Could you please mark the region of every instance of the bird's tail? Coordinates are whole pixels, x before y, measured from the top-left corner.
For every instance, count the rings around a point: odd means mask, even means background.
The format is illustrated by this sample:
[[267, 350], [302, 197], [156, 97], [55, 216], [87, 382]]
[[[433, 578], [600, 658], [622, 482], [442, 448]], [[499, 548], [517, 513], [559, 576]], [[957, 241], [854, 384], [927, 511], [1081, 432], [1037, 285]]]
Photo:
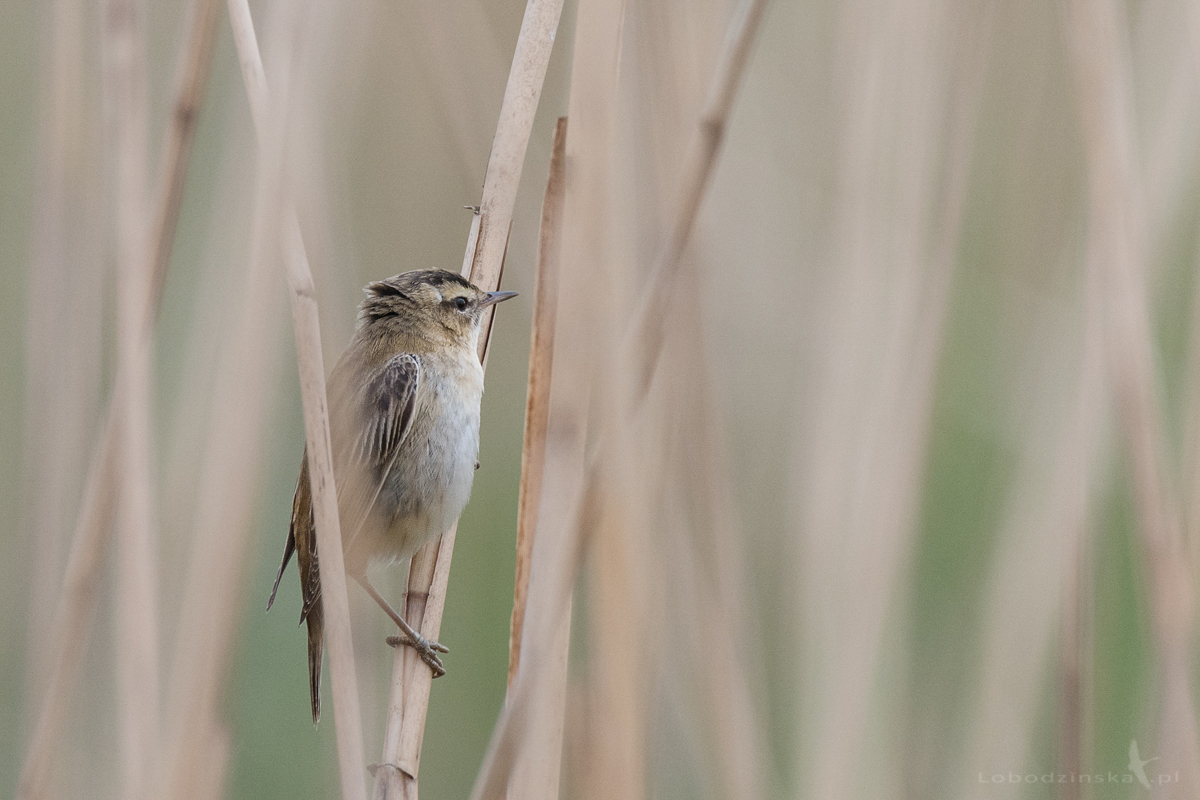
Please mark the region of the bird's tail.
[[306, 617], [308, 637], [308, 659], [310, 683], [310, 698], [312, 714], [314, 724], [319, 723], [320, 713], [320, 689], [323, 647], [323, 612], [322, 603], [318, 600], [309, 611]]

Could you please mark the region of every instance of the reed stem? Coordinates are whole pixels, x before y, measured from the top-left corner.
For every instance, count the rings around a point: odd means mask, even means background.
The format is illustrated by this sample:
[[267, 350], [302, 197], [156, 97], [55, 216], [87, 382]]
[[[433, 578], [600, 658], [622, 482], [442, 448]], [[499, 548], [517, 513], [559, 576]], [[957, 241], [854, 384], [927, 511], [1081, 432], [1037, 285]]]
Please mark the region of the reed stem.
[[1088, 278], [1098, 287], [1105, 363], [1119, 428], [1129, 448], [1139, 533], [1164, 696], [1159, 743], [1165, 763], [1177, 762], [1182, 776], [1172, 791], [1181, 797], [1195, 796], [1200, 789], [1200, 743], [1190, 685], [1190, 665], [1194, 632], [1194, 590], [1189, 552], [1184, 539], [1181, 504], [1169, 470], [1157, 364], [1146, 297], [1146, 235], [1132, 94], [1132, 77], [1124, 15], [1112, 1], [1063, 0], [1063, 15], [1078, 85], [1081, 121], [1089, 176]]
[[[130, 393], [128, 369], [119, 364], [106, 416], [88, 472], [72, 538], [61, 592], [54, 613], [50, 647], [51, 667], [18, 783], [17, 798], [28, 800], [45, 797], [49, 789], [50, 767], [79, 669], [88, 629], [94, 618], [99, 577], [109, 545], [119, 438], [117, 421], [125, 415]], [[186, 181], [197, 114], [209, 76], [216, 19], [216, 0], [191, 0], [186, 17], [189, 25], [179, 67], [173, 107], [189, 112], [174, 114], [166, 130], [165, 162], [160, 174], [156, 222], [147, 248], [152, 260], [150, 283], [138, 336], [138, 347], [148, 353], [175, 231], [177, 227], [183, 187]]]
[[[514, 586], [514, 604], [511, 618], [508, 686], [511, 691], [520, 665], [522, 638], [547, 451], [554, 338], [559, 284], [562, 215], [565, 191], [567, 117], [557, 120], [553, 141], [550, 167], [542, 208], [534, 311], [531, 335], [528, 387], [522, 455], [522, 469], [518, 500], [517, 553]], [[559, 794], [567, 682], [567, 666], [570, 636], [570, 613], [568, 609], [553, 644], [552, 670], [542, 683], [544, 704], [532, 727], [530, 742], [509, 783], [507, 796], [513, 800], [556, 800]]]
[[[230, 17], [246, 90], [259, 137], [261, 158], [269, 162], [265, 178], [281, 195], [283, 258], [290, 290], [306, 435], [306, 448], [311, 482], [321, 584], [321, 600], [325, 615], [326, 644], [328, 649], [342, 793], [345, 800], [367, 797], [360, 703], [358, 694], [330, 434], [322, 349], [315, 289], [295, 210], [286, 196], [286, 167], [285, 150], [288, 108], [291, 100], [288, 86], [277, 88], [275, 120], [264, 120], [264, 110], [270, 107], [261, 59], [247, 0], [229, 0]], [[280, 42], [286, 46], [296, 32], [285, 31]], [[282, 70], [286, 82], [291, 70]]]
[[[562, 0], [529, 0], [519, 33], [487, 169], [479, 211], [473, 222], [463, 266], [470, 260], [469, 279], [483, 290], [498, 289], [521, 174], [554, 38], [563, 6]], [[401, 650], [394, 660], [392, 689], [381, 768], [377, 769], [374, 797], [416, 800], [420, 749], [432, 680], [432, 671]], [[456, 526], [437, 543], [428, 545], [414, 557], [408, 584], [408, 598], [429, 598], [424, 609], [409, 604], [410, 612], [420, 615], [420, 633], [431, 640], [439, 636]], [[485, 318], [480, 341], [480, 360], [485, 364], [492, 314]], [[431, 560], [436, 564], [432, 571], [426, 567]]]
[[[654, 307], [655, 299], [665, 297], [677, 276], [677, 268], [718, 156], [728, 120], [766, 5], [765, 0], [742, 0], [731, 19], [705, 106], [688, 149], [667, 230], [650, 276], [650, 287], [625, 336], [627, 363], [639, 364], [624, 413], [633, 413], [645, 399], [665, 337], [656, 316], [663, 315], [662, 306]], [[539, 611], [536, 623], [527, 622], [522, 639], [545, 645], [545, 654], [522, 646], [537, 655], [520, 667], [505, 708], [494, 729], [488, 751], [472, 792], [472, 800], [488, 800], [504, 796], [532, 720], [533, 697], [550, 668], [551, 646], [561, 626], [561, 610], [568, 606], [585, 541], [599, 518], [604, 444], [601, 440], [584, 459], [583, 476], [557, 527], [557, 540], [542, 559], [533, 559], [543, 572], [543, 580], [531, 583], [528, 607]], [[620, 38], [624, 13], [623, 6], [604, 27], [602, 43], [594, 54], [597, 64], [611, 64], [613, 75], [596, 76], [597, 81], [614, 83], [619, 66]], [[572, 102], [580, 102], [578, 85], [573, 74]], [[577, 40], [575, 70], [578, 74], [581, 48]], [[584, 35], [595, 36], [597, 31], [589, 29]], [[583, 26], [583, 9], [577, 29]]]

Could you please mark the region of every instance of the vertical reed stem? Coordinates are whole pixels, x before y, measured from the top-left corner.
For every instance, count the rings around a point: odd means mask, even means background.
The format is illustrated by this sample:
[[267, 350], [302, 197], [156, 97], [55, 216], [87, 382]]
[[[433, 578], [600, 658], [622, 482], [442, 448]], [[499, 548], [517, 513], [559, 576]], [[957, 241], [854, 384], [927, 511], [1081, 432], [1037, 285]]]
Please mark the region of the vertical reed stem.
[[[567, 119], [563, 117], [556, 124], [548, 179], [543, 201], [533, 322], [531, 336], [528, 388], [522, 456], [522, 469], [518, 500], [517, 551], [513, 609], [511, 618], [508, 686], [511, 691], [520, 665], [521, 645], [546, 456], [553, 353], [559, 283], [562, 209], [564, 203]], [[558, 797], [564, 729], [568, 655], [570, 636], [570, 612], [563, 614], [564, 622], [553, 643], [552, 663], [555, 669], [541, 682], [545, 703], [538, 719], [532, 724], [531, 745], [516, 766], [507, 790], [510, 800], [554, 800]]]
[[118, 415], [117, 579], [115, 648], [117, 657], [118, 727], [123, 795], [132, 800], [144, 800], [148, 795], [151, 769], [157, 760], [159, 672], [157, 601], [157, 545], [152, 522], [150, 348], [142, 346], [140, 330], [150, 274], [146, 251], [147, 78], [143, 10], [138, 0], [110, 0], [103, 6], [104, 86], [110, 109], [115, 187], [115, 231], [117, 263], [117, 360], [127, 382], [126, 402]]
[[522, 454], [522, 468], [518, 499], [516, 566], [514, 585], [514, 602], [510, 625], [508, 685], [512, 685], [520, 660], [520, 645], [528, 588], [530, 567], [544, 470], [558, 286], [559, 252], [561, 241], [561, 217], [565, 187], [565, 155], [567, 120], [564, 116], [556, 122], [549, 173], [542, 208], [533, 320], [531, 334], [528, 387]]
[[1077, 82], [1089, 181], [1089, 274], [1100, 291], [1105, 362], [1120, 429], [1129, 449], [1138, 522], [1163, 694], [1159, 747], [1166, 764], [1175, 761], [1182, 775], [1172, 794], [1192, 798], [1200, 791], [1200, 741], [1189, 683], [1194, 627], [1194, 590], [1188, 552], [1183, 536], [1181, 507], [1168, 468], [1162, 407], [1158, 392], [1158, 370], [1146, 300], [1145, 227], [1135, 133], [1131, 70], [1123, 10], [1110, 0], [1064, 0], [1063, 11]]
[[[99, 576], [108, 547], [118, 447], [118, 420], [124, 416], [129, 397], [127, 370], [119, 364], [106, 419], [91, 459], [75, 526], [61, 592], [53, 616], [50, 671], [17, 788], [19, 800], [32, 800], [46, 796], [52, 759], [78, 672], [87, 630], [94, 616]], [[148, 350], [170, 253], [170, 246], [178, 221], [183, 186], [186, 178], [198, 109], [208, 78], [216, 20], [216, 0], [192, 0], [187, 15], [190, 24], [179, 68], [174, 108], [188, 113], [175, 113], [167, 129], [166, 156], [157, 194], [160, 204], [148, 250], [154, 261], [138, 331], [139, 347]]]
[[[476, 229], [474, 219], [466, 257], [471, 259], [470, 281], [485, 290], [495, 290], [499, 285], [515, 201], [528, 144], [563, 4], [562, 0], [528, 0], [516, 46], [487, 169]], [[416, 800], [420, 749], [432, 680], [432, 671], [401, 650], [394, 660], [392, 690], [381, 767], [377, 769], [374, 797]], [[456, 525], [436, 544], [428, 545], [414, 557], [408, 580], [409, 613], [420, 613], [420, 621], [409, 618], [427, 638], [436, 639], [439, 635], [455, 535]], [[485, 318], [480, 341], [480, 358], [484, 365], [492, 314]], [[411, 603], [426, 601], [423, 611]], [[435, 568], [427, 568], [432, 559]]]
[[[354, 662], [352, 638], [332, 454], [319, 319], [313, 280], [294, 208], [286, 199], [281, 208], [283, 255], [291, 297], [316, 532], [325, 623], [343, 799], [354, 800], [366, 797], [361, 715]], [[246, 0], [229, 0], [229, 8], [246, 90], [260, 141], [260, 159], [269, 160], [265, 178], [286, 197], [285, 151], [289, 86], [279, 88], [276, 100], [277, 120], [264, 120], [264, 109], [269, 108], [264, 72]], [[286, 81], [291, 70], [282, 71]], [[289, 30], [284, 37], [297, 35]]]
[[[765, 0], [744, 0], [734, 12], [710, 86], [709, 94], [687, 153], [668, 228], [650, 277], [650, 288], [626, 332], [625, 343], [628, 363], [639, 365], [625, 413], [638, 409], [645, 397], [665, 338], [656, 316], [662, 314], [662, 307], [654, 305], [655, 299], [665, 297], [677, 275], [677, 268], [717, 159], [725, 129], [766, 5]], [[562, 520], [565, 535], [547, 555], [554, 563], [543, 563], [544, 576], [539, 603], [528, 608], [540, 607], [538, 624], [523, 632], [523, 640], [552, 642], [558, 629], [556, 618], [571, 591], [583, 543], [597, 518], [601, 486], [602, 444], [597, 444], [587, 459], [582, 481]], [[473, 800], [497, 799], [504, 794], [531, 722], [533, 692], [538, 691], [550, 665], [548, 655], [541, 655], [520, 667], [504, 711], [493, 732], [489, 748], [472, 792]], [[612, 74], [602, 79], [615, 81], [620, 61], [620, 34], [625, 9], [615, 12], [613, 30], [604, 32], [611, 52], [597, 53], [597, 62], [611, 58]], [[583, 102], [573, 78], [572, 102]], [[578, 63], [580, 48], [577, 40], [576, 59]]]

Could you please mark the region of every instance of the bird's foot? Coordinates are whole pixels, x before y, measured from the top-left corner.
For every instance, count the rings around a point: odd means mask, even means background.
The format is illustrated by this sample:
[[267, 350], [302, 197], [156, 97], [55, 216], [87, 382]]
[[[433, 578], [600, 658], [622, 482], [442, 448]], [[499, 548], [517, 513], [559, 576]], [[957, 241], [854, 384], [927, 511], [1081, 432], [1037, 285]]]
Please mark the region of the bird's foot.
[[438, 642], [430, 640], [422, 636], [411, 637], [406, 633], [387, 637], [386, 643], [393, 647], [410, 646], [415, 650], [425, 664], [429, 666], [435, 679], [446, 674], [446, 670], [438, 653], [449, 653], [448, 648]]

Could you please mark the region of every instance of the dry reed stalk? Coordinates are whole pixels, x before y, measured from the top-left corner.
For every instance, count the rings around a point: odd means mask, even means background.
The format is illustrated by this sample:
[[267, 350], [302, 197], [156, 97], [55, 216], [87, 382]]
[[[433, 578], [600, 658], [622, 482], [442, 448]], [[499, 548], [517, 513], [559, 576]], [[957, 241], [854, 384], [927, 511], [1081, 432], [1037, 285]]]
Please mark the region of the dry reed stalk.
[[[1191, 328], [1189, 338], [1185, 394], [1183, 403], [1184, 415], [1182, 462], [1184, 509], [1184, 535], [1193, 571], [1200, 574], [1200, 279], [1194, 283], [1191, 301]], [[1188, 52], [1194, 72], [1200, 75], [1200, 3], [1188, 2]], [[1200, 248], [1193, 257], [1195, 264], [1200, 264]]]
[[[740, 584], [742, 536], [735, 517], [722, 455], [718, 455], [721, 421], [708, 402], [709, 362], [697, 271], [707, 259], [685, 250], [665, 260], [685, 259], [676, 270], [697, 279], [672, 281], [667, 306], [659, 311], [665, 340], [657, 392], [648, 400], [631, 442], [638, 451], [631, 456], [641, 476], [643, 517], [631, 536], [640, 549], [633, 556], [643, 641], [646, 691], [672, 720], [666, 737], [652, 715], [646, 719], [648, 749], [682, 747], [694, 770], [682, 780], [709, 787], [715, 797], [758, 797], [762, 795], [764, 762], [749, 676], [755, 662], [755, 631], [742, 612]], [[706, 155], [716, 157], [717, 142], [693, 135], [691, 152], [680, 152], [698, 112], [725, 127], [723, 116], [711, 108], [713, 73], [728, 73], [729, 63], [719, 64], [721, 35], [737, 40], [737, 24], [728, 26], [728, 5], [717, 4], [641, 8], [623, 52], [628, 54], [630, 71], [649, 77], [634, 88], [640, 130], [647, 129], [648, 147], [638, 162], [647, 164], [634, 179], [654, 221], [627, 218], [625, 224], [651, 231], [681, 212], [669, 204], [680, 170], [695, 170], [698, 143], [711, 148]], [[656, 768], [655, 782], [669, 786], [673, 777]], [[636, 277], [630, 277], [635, 297], [640, 293]]]
[[100, 204], [96, 195], [96, 172], [80, 164], [76, 154], [87, 149], [88, 120], [86, 115], [83, 16], [74, 0], [58, 0], [48, 5], [40, 97], [36, 170], [37, 182], [30, 241], [30, 262], [25, 339], [25, 378], [22, 523], [31, 555], [26, 642], [26, 697], [40, 697], [53, 664], [51, 628], [68, 549], [72, 507], [78, 498], [87, 465], [80, 445], [91, 437], [100, 386], [102, 257], [95, 221]]
[[185, 28], [187, 32], [177, 70], [171, 113], [171, 122], [165, 135], [153, 231], [150, 241], [150, 253], [152, 268], [145, 318], [153, 321], [161, 301], [174, 240], [197, 123], [210, 69], [221, 0], [192, 0], [185, 10]]
[[643, 549], [634, 540], [634, 532], [649, 530], [638, 513], [645, 508], [644, 497], [629, 482], [618, 482], [617, 467], [634, 465], [633, 448], [610, 444], [618, 437], [609, 434], [604, 473], [593, 480], [597, 494], [594, 530], [588, 541], [587, 563], [589, 663], [589, 741], [598, 798], [636, 800], [647, 796], [647, 674], [650, 669], [650, 655], [643, 650], [649, 612], [642, 576], [637, 573], [647, 567]]
[[1178, 224], [1187, 188], [1187, 176], [1193, 174], [1197, 154], [1193, 143], [1197, 134], [1195, 81], [1197, 62], [1194, 51], [1195, 24], [1187, 24], [1188, 9], [1174, 0], [1151, 0], [1130, 13], [1131, 43], [1131, 69], [1139, 78], [1139, 127], [1145, 146], [1141, 169], [1146, 205], [1147, 257], [1145, 263], [1153, 276], [1167, 260], [1162, 257], [1171, 243], [1172, 227]]
[[[528, 144], [563, 4], [561, 0], [528, 0], [516, 46], [489, 159], [480, 206], [480, 230], [469, 279], [481, 288], [494, 290], [499, 284], [516, 197]], [[481, 359], [486, 345], [486, 336], [481, 336]]]
[[[963, 793], [983, 800], [992, 793], [967, 776], [1027, 762], [1044, 692], [1044, 663], [1057, 631], [1059, 643], [1059, 772], [1085, 773], [1090, 740], [1090, 656], [1092, 591], [1090, 561], [1090, 499], [1095, 493], [1092, 488], [1103, 473], [1110, 435], [1104, 393], [1100, 321], [1093, 302], [1087, 301], [1082, 353], [1075, 371], [1078, 376], [1070, 394], [1053, 417], [1030, 429], [1025, 448], [1026, 462], [1016, 480], [1012, 507], [998, 536], [999, 546], [989, 604], [981, 629], [987, 632], [981, 659], [983, 670], [978, 704], [971, 715], [970, 763], [962, 781]], [[1069, 369], [1046, 370], [1057, 377]], [[1083, 791], [1078, 783], [1067, 790]], [[1089, 285], [1086, 292], [1093, 294], [1097, 287]]]
[[220, 734], [220, 695], [236, 630], [248, 542], [263, 450], [263, 430], [273, 382], [271, 367], [278, 353], [279, 338], [276, 328], [278, 295], [272, 270], [279, 240], [280, 191], [263, 156], [259, 163], [259, 178], [255, 192], [254, 226], [245, 282], [238, 294], [237, 321], [222, 346], [206, 448], [199, 465], [197, 516], [192, 534], [168, 699], [166, 758], [157, 796], [170, 799], [199, 798], [206, 790], [213, 743]]
[[[651, 666], [639, 645], [659, 603], [652, 602], [647, 589], [663, 584], [662, 576], [648, 576], [655, 567], [651, 540], [633, 531], [651, 531], [648, 515], [655, 470], [647, 470], [642, 480], [633, 479], [630, 465], [647, 463], [638, 453], [646, 439], [631, 432], [648, 392], [664, 343], [668, 312], [677, 296], [682, 255], [722, 144], [729, 114], [767, 4], [748, 0], [736, 7], [709, 83], [708, 95], [683, 160], [677, 187], [667, 208], [667, 227], [649, 277], [649, 291], [635, 293], [640, 301], [626, 341], [627, 363], [635, 365], [632, 376], [611, 361], [609, 383], [624, 386], [608, 408], [609, 424], [601, 423], [606, 449], [600, 468], [606, 475], [589, 472], [587, 480], [597, 482], [599, 513], [591, 543], [589, 587], [594, 595], [589, 603], [592, 701], [590, 706], [591, 772], [601, 796], [633, 798], [645, 793], [646, 747], [645, 677]], [[604, 154], [610, 147], [602, 132], [593, 144]], [[618, 257], [616, 242], [610, 257]]]
[[247, 554], [264, 449], [263, 431], [275, 381], [272, 365], [278, 363], [281, 340], [278, 329], [279, 295], [269, 254], [278, 238], [266, 222], [267, 207], [273, 200], [261, 184], [256, 193], [254, 238], [235, 323], [223, 343], [205, 449], [198, 463], [197, 517], [192, 531], [167, 701], [165, 758], [156, 797], [172, 800], [200, 799], [208, 786], [213, 744], [223, 728], [221, 696], [241, 612]]
[[598, 509], [587, 489], [585, 450], [594, 373], [610, 374], [596, 363], [598, 343], [605, 340], [597, 296], [611, 285], [607, 260], [608, 174], [621, 38], [625, 3], [584, 2], [577, 9], [568, 111], [569, 133], [566, 144], [567, 179], [563, 206], [561, 263], [568, 266], [560, 275], [544, 477], [522, 633], [521, 661], [471, 794], [473, 800], [499, 800], [506, 795], [518, 758], [522, 757], [539, 706], [547, 700], [541, 689], [546, 675], [556, 666], [552, 657], [555, 636], [569, 622], [566, 614], [588, 531], [594, 526]]
[[[1200, 279], [1194, 284], [1191, 302], [1191, 328], [1189, 334], [1185, 395], [1183, 403], [1184, 419], [1182, 458], [1182, 477], [1184, 504], [1184, 536], [1193, 572], [1200, 571]], [[1195, 264], [1200, 265], [1200, 248], [1193, 257]]]
[[[1091, 670], [1091, 618], [1094, 610], [1092, 600], [1094, 587], [1086, 516], [1074, 537], [1075, 551], [1067, 554], [1061, 607], [1059, 669], [1059, 759], [1057, 772], [1073, 776], [1084, 774], [1089, 771]], [[1083, 784], [1073, 781], [1063, 788], [1062, 800], [1081, 800], [1084, 796]]]
[[[401, 775], [388, 773], [403, 773], [411, 778], [415, 777], [415, 763], [412, 771], [407, 773], [405, 755], [410, 753], [418, 765], [425, 721], [424, 714], [405, 713], [406, 701], [421, 678], [420, 662], [409, 648], [397, 648], [393, 656], [393, 669], [382, 749], [384, 761], [371, 766], [375, 779], [373, 797], [403, 797], [416, 782], [404, 783]], [[444, 594], [414, 591], [412, 586], [448, 585], [448, 572], [451, 558], [440, 559], [441, 548], [452, 555], [457, 529], [457, 523], [438, 540], [423, 547], [410, 560], [404, 603], [405, 618], [414, 628], [424, 631], [424, 622], [427, 606], [431, 603], [436, 607], [434, 614], [439, 620], [444, 609]], [[461, 273], [468, 278], [477, 250], [481, 221], [480, 208], [466, 207], [473, 212], [468, 234]], [[435, 640], [440, 632], [440, 624], [437, 632], [426, 635]], [[432, 677], [426, 669], [426, 681], [431, 683]], [[439, 567], [444, 574], [438, 576]]]
[[159, 650], [158, 635], [157, 536], [154, 530], [151, 466], [151, 349], [142, 345], [142, 322], [150, 287], [146, 232], [147, 106], [146, 46], [141, 5], [135, 0], [109, 0], [103, 5], [101, 32], [103, 59], [102, 82], [110, 124], [115, 191], [115, 245], [117, 264], [117, 364], [125, 380], [125, 402], [117, 415], [117, 566], [115, 630], [120, 771], [124, 797], [139, 800], [148, 797], [152, 772], [158, 759], [159, 729]]
[[514, 585], [514, 601], [510, 625], [508, 685], [512, 685], [520, 660], [520, 643], [526, 603], [531, 558], [544, 471], [558, 287], [559, 256], [561, 244], [561, 217], [565, 184], [565, 157], [567, 118], [557, 120], [553, 139], [551, 160], [542, 209], [530, 348], [528, 387], [522, 453], [522, 466], [518, 497], [516, 561]]
[[[277, 87], [275, 116], [259, 134], [265, 184], [279, 195], [276, 223], [282, 222], [280, 229], [268, 224], [268, 235], [282, 234], [284, 264], [291, 293], [293, 319], [306, 433], [306, 450], [310, 471], [318, 549], [322, 554], [319, 564], [329, 657], [342, 794], [346, 800], [366, 797], [361, 715], [354, 662], [353, 647], [330, 438], [324, 366], [314, 285], [294, 208], [284, 199], [287, 187], [285, 150], [292, 66], [281, 57], [282, 86]], [[235, 26], [235, 42], [243, 68], [245, 86], [257, 123], [261, 126], [268, 99], [260, 56], [246, 0], [229, 0], [231, 24]], [[298, 24], [281, 26], [280, 46], [289, 50], [303, 38]]]
[[303, 399], [312, 490], [321, 558], [322, 603], [326, 617], [326, 640], [330, 656], [330, 673], [344, 798], [367, 798], [361, 720], [353, 653], [353, 646], [334, 478], [318, 314], [311, 272], [295, 269], [299, 265], [307, 266], [306, 260], [290, 256], [287, 260], [289, 282], [292, 290], [293, 313]]
[[[29, 800], [46, 796], [51, 762], [78, 672], [87, 630], [94, 615], [97, 585], [108, 546], [118, 447], [117, 424], [128, 402], [127, 375], [119, 367], [113, 393], [85, 482], [63, 581], [63, 588], [56, 605], [49, 648], [51, 665], [18, 785], [17, 798]], [[190, 111], [175, 114], [167, 130], [168, 141], [166, 165], [160, 177], [159, 200], [177, 197], [185, 179], [198, 106], [207, 79], [216, 18], [214, 13], [189, 11], [190, 26], [173, 107]], [[140, 327], [140, 347], [147, 351], [171, 249], [162, 243], [173, 238], [178, 219], [179, 203], [173, 200], [168, 211], [159, 213], [148, 249], [155, 259], [149, 281], [154, 288], [142, 297], [145, 302]], [[193, 6], [211, 5], [215, 0], [193, 0]], [[207, 47], [196, 46], [206, 41]]]
[[1145, 292], [1145, 227], [1138, 173], [1129, 57], [1122, 16], [1112, 2], [1068, 0], [1062, 9], [1076, 76], [1089, 180], [1089, 276], [1099, 288], [1097, 300], [1103, 326], [1104, 356], [1120, 432], [1129, 446], [1135, 500], [1163, 697], [1158, 748], [1166, 764], [1174, 762], [1183, 777], [1167, 788], [1171, 796], [1194, 797], [1200, 789], [1200, 745], [1189, 678], [1194, 624], [1194, 599], [1188, 551], [1184, 541], [1179, 505], [1170, 477], [1158, 385], [1158, 373]]
[[[833, 246], [843, 273], [830, 317], [832, 343], [814, 422], [814, 443], [808, 452], [803, 524], [809, 550], [801, 566], [814, 624], [810, 646], [821, 660], [812, 684], [824, 688], [809, 710], [815, 747], [810, 792], [824, 798], [848, 797], [862, 777], [858, 757], [863, 746], [892, 593], [911, 550], [949, 289], [955, 267], [985, 49], [986, 14], [970, 20], [976, 36], [955, 37], [951, 3], [892, 4], [883, 14], [848, 8], [847, 68], [852, 75]], [[886, 773], [869, 776], [871, 781], [900, 782], [903, 777]], [[958, 64], [967, 64], [960, 83], [948, 83]], [[955, 53], [946, 46], [959, 38], [963, 52]], [[937, 145], [948, 136], [945, 161]], [[950, 123], [946, 131], [938, 129], [947, 110]], [[877, 134], [896, 131], [894, 142]]]
[[195, 800], [220, 800], [225, 794], [225, 784], [230, 752], [230, 733], [225, 727], [218, 727], [213, 733], [206, 747], [205, 764], [199, 776], [199, 783], [194, 792]]
[[659, 254], [650, 274], [651, 288], [644, 295], [635, 317], [633, 351], [641, 360], [640, 372], [633, 387], [640, 397], [647, 393], [665, 337], [663, 309], [669, 307], [673, 289], [678, 278], [677, 268], [708, 185], [722, 144], [735, 97], [751, 53], [768, 0], [741, 0], [730, 21], [704, 106], [684, 157], [680, 180], [671, 208], [672, 212]]
[[[468, 240], [467, 254], [471, 257], [470, 281], [485, 290], [495, 290], [499, 285], [517, 191], [554, 38], [563, 6], [562, 0], [529, 0], [519, 33], [487, 169], [479, 211]], [[375, 798], [417, 798], [420, 750], [433, 673], [404, 648], [394, 658], [393, 685], [380, 769], [376, 769]], [[437, 545], [428, 545], [412, 559], [407, 592], [409, 613], [420, 616], [419, 631], [430, 640], [439, 636], [456, 526]], [[480, 358], [484, 364], [492, 316], [486, 317], [480, 339]], [[433, 570], [427, 567], [436, 548]]]
[[[520, 664], [521, 642], [546, 458], [554, 340], [558, 296], [561, 243], [561, 221], [564, 198], [567, 118], [557, 120], [541, 217], [534, 309], [531, 336], [528, 387], [522, 454], [522, 467], [518, 498], [517, 551], [514, 585], [514, 602], [511, 619], [508, 688], [512, 687]], [[570, 617], [569, 609], [553, 643], [553, 670], [542, 680], [543, 711], [531, 725], [531, 743], [522, 753], [522, 759], [516, 765], [506, 793], [513, 800], [554, 800], [558, 797], [565, 713]]]
[[710, 393], [712, 365], [704, 344], [704, 317], [693, 310], [700, 305], [700, 285], [690, 282], [681, 284], [663, 363], [663, 393], [652, 413], [664, 420], [665, 435], [662, 449], [671, 460], [650, 468], [647, 473], [679, 476], [662, 491], [661, 510], [652, 524], [664, 532], [662, 561], [668, 595], [660, 602], [671, 607], [668, 629], [653, 636], [666, 651], [669, 637], [680, 635], [683, 640], [674, 662], [664, 655], [657, 669], [668, 671], [671, 682], [693, 681], [706, 706], [700, 721], [707, 724], [706, 736], [684, 737], [698, 740], [696, 762], [713, 765], [717, 797], [750, 799], [764, 796], [766, 748], [754, 703], [750, 674], [754, 660], [755, 627], [746, 612], [742, 582], [744, 533], [736, 514], [722, 419]]
[[[114, 509], [116, 450], [114, 443], [114, 422], [110, 419], [103, 429], [81, 500], [79, 515], [66, 567], [62, 591], [54, 616], [51, 668], [38, 709], [36, 721], [19, 778], [16, 796], [17, 800], [39, 800], [48, 796], [54, 754], [81, 664], [84, 646], [95, 612], [99, 581]], [[123, 401], [119, 385], [113, 399], [113, 405]]]
[[[609, 489], [605, 489], [603, 444], [597, 444], [574, 481], [569, 467], [562, 470], [562, 488], [555, 486], [553, 514], [539, 513], [539, 529], [553, 532], [536, 540], [533, 562], [545, 566], [531, 581], [522, 650], [534, 657], [523, 660], [471, 795], [474, 800], [501, 797], [526, 736], [541, 679], [550, 665], [543, 652], [550, 652], [571, 592], [583, 544], [599, 525], [620, 534], [624, 523], [602, 511]], [[613, 118], [606, 111], [616, 87], [624, 10], [585, 3], [579, 10], [569, 112], [574, 132], [568, 143], [568, 162], [575, 169], [568, 184], [564, 225], [564, 261], [579, 270], [582, 264], [605, 265], [607, 159], [610, 155]], [[676, 269], [718, 153], [727, 119], [765, 6], [759, 0], [744, 0], [735, 12], [710, 87], [709, 98], [685, 160], [668, 227], [652, 276], [651, 296], [662, 296], [677, 278]], [[640, 775], [629, 773], [638, 761], [636, 731], [615, 729], [640, 724], [628, 701], [636, 702], [635, 663], [614, 663], [608, 688], [624, 699], [610, 722], [625, 744], [599, 732], [594, 739], [613, 749], [602, 760], [611, 770], [598, 777], [607, 790], [641, 792]], [[662, 330], [652, 316], [663, 311], [647, 301], [625, 333], [626, 362], [641, 365], [629, 385], [630, 396], [616, 406], [614, 421], [633, 414], [644, 400], [663, 340]], [[559, 422], [553, 405], [550, 418], [551, 436], [561, 423], [565, 439], [583, 437], [584, 420], [577, 416], [587, 408], [589, 375], [583, 366], [584, 374], [570, 374], [567, 369], [556, 369], [554, 399], [561, 381], [566, 390]], [[556, 338], [570, 330], [570, 341], [555, 346], [573, 348], [571, 361], [580, 362], [586, 340], [587, 307], [564, 308]], [[615, 588], [627, 579], [627, 555], [612, 551], [608, 560]], [[564, 330], [561, 320], [568, 319], [573, 323]], [[547, 475], [555, 474], [548, 461]]]

